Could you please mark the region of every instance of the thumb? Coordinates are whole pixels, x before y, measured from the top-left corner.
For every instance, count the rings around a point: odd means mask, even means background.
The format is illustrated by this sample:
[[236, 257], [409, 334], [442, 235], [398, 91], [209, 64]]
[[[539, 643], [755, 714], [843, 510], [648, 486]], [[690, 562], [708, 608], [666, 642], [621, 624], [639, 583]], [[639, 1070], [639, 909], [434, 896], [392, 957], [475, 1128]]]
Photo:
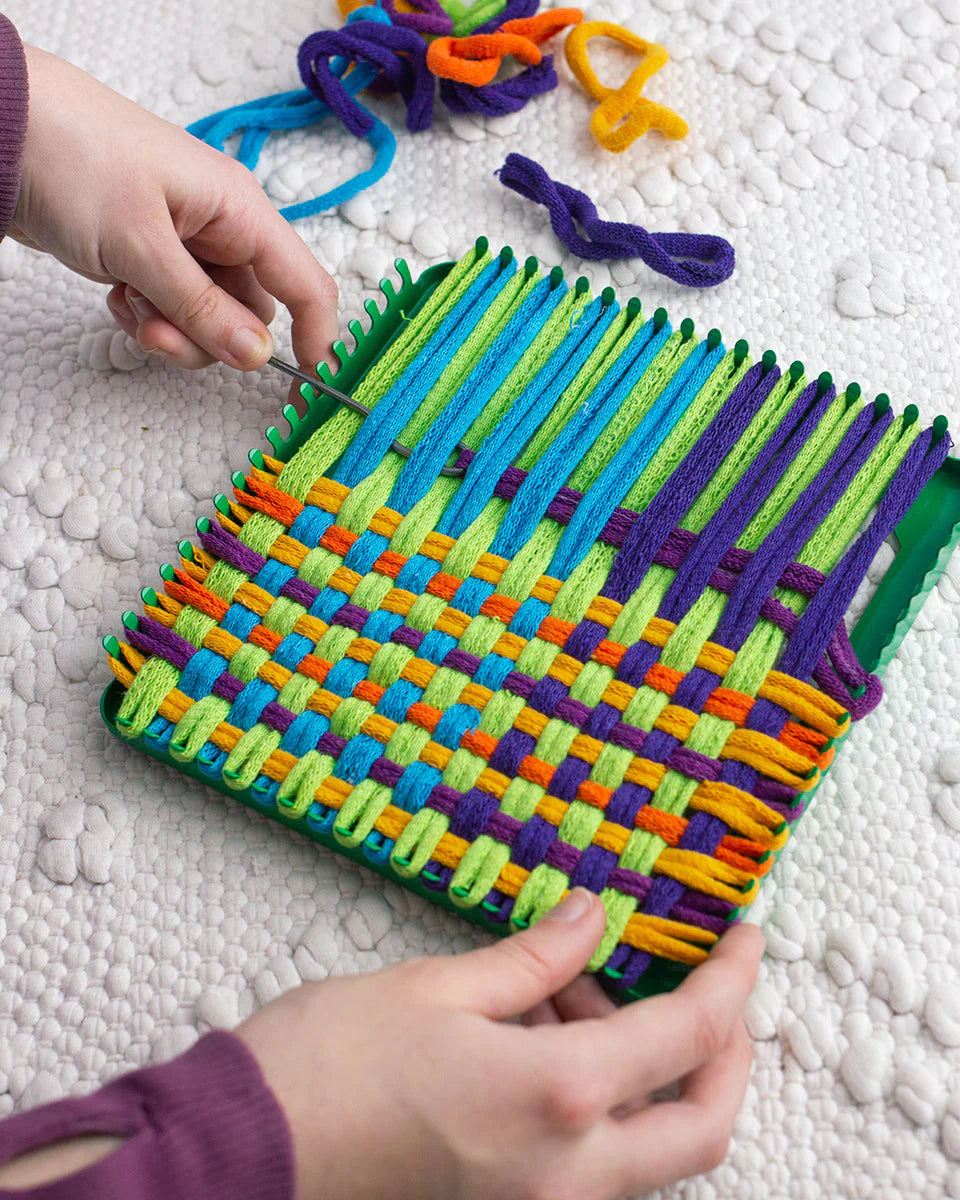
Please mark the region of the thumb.
[[457, 998], [472, 1010], [492, 1019], [501, 1020], [522, 1014], [563, 988], [581, 972], [599, 943], [605, 929], [605, 910], [597, 895], [583, 888], [576, 888], [532, 927], [502, 940], [492, 946], [468, 953], [451, 962], [452, 990]]
[[127, 281], [143, 294], [169, 322], [182, 332], [193, 343], [224, 363], [242, 371], [261, 367], [273, 351], [272, 337], [265, 324], [247, 307], [215, 283], [200, 264], [178, 240], [174, 239], [167, 249], [138, 264], [135, 276]]

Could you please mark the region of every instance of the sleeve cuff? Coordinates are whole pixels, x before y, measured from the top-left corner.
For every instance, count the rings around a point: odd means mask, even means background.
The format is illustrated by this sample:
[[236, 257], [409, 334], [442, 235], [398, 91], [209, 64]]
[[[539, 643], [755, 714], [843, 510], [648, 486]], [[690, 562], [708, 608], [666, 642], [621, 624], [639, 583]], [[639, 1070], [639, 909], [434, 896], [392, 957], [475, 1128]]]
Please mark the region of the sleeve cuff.
[[83, 1134], [110, 1133], [128, 1137], [122, 1146], [99, 1162], [67, 1178], [20, 1193], [0, 1190], [0, 1200], [104, 1200], [155, 1200], [160, 1196], [183, 1200], [294, 1200], [295, 1172], [292, 1143], [285, 1116], [251, 1052], [238, 1037], [216, 1031], [201, 1039], [191, 1050], [171, 1062], [124, 1075], [91, 1096], [59, 1102], [0, 1122], [0, 1161], [8, 1161], [25, 1150]]
[[8, 18], [0, 14], [0, 241], [6, 233], [15, 212], [20, 192], [22, 155], [25, 142], [29, 94], [26, 62], [23, 48], [16, 30]]

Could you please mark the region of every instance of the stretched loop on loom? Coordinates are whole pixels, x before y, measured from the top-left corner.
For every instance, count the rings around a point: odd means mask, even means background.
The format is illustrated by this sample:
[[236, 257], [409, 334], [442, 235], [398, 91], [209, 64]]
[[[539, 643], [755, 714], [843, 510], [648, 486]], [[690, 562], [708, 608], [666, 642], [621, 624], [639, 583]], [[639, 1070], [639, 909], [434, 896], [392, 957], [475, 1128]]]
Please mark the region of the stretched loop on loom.
[[[405, 7], [401, 10], [397, 5], [397, 0], [376, 0], [378, 6], [382, 3], [383, 8], [389, 15], [394, 25], [411, 29], [420, 34], [434, 36], [449, 35], [453, 33], [454, 22], [437, 0], [403, 0]], [[341, 16], [345, 17], [370, 0], [338, 0], [338, 6]]]
[[[615, 153], [622, 153], [639, 137], [652, 129], [673, 140], [685, 138], [689, 130], [686, 122], [673, 110], [649, 100], [642, 95], [644, 86], [653, 74], [660, 70], [669, 59], [668, 51], [661, 45], [647, 42], [631, 31], [610, 22], [594, 21], [581, 24], [572, 31], [565, 44], [567, 61], [576, 77], [589, 95], [600, 102], [591, 119], [590, 130], [600, 145]], [[601, 83], [588, 59], [587, 45], [590, 40], [600, 36], [607, 37], [642, 55], [642, 61], [622, 86], [610, 88]]]
[[[499, 174], [502, 183], [523, 196], [547, 207], [553, 229], [565, 247], [583, 259], [597, 261], [619, 258], [639, 257], [652, 269], [681, 284], [696, 287], [714, 286], [729, 278], [735, 268], [735, 254], [732, 246], [719, 236], [681, 233], [651, 233], [640, 226], [601, 220], [592, 200], [584, 193], [570, 186], [554, 181], [541, 166], [532, 160], [514, 153], [509, 155]], [[578, 223], [588, 236], [584, 238], [577, 230]]]
[[[267, 364], [300, 381], [313, 389], [318, 393], [325, 395], [362, 416], [367, 417], [371, 412], [370, 408], [321, 380], [318, 376], [312, 376], [272, 355]], [[459, 455], [470, 452], [468, 445], [459, 441], [454, 448], [454, 452], [458, 454], [458, 463], [443, 467], [439, 473], [444, 476], [459, 477], [466, 473], [466, 464], [460, 466]], [[414, 450], [394, 440], [389, 448], [407, 459], [412, 456]]]

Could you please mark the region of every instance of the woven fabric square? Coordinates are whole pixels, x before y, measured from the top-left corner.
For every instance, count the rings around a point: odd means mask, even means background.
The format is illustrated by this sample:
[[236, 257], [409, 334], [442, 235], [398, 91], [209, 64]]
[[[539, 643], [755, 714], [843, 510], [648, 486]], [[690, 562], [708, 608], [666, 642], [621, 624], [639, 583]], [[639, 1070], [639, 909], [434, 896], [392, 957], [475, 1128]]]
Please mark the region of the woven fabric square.
[[[589, 887], [604, 899], [608, 929], [589, 967], [631, 994], [656, 965], [695, 966], [752, 899], [852, 722], [879, 702], [880, 685], [856, 660], [842, 619], [879, 546], [944, 459], [950, 439], [852, 388], [839, 395], [828, 375], [812, 381], [708, 337], [589, 290], [480, 247], [454, 265], [364, 377], [354, 396], [373, 410], [366, 419], [342, 408], [287, 461], [260, 454], [164, 581], [110, 662], [125, 689], [119, 727], [280, 818], [362, 853], [370, 863], [503, 931], [536, 921], [575, 886]], [[460, 475], [441, 473], [455, 452]]]

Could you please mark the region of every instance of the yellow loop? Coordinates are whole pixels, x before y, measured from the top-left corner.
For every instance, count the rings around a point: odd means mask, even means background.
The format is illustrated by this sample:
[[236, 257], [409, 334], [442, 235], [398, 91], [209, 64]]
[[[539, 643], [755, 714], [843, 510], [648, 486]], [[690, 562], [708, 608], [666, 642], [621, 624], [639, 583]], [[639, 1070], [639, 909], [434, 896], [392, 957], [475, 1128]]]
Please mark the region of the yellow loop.
[[[612, 152], [622, 153], [641, 135], [652, 129], [671, 139], [681, 139], [689, 133], [687, 123], [675, 111], [644, 98], [641, 91], [649, 78], [667, 63], [669, 56], [664, 46], [646, 41], [630, 31], [611, 22], [593, 21], [577, 25], [568, 37], [565, 46], [567, 60], [574, 74], [589, 95], [600, 102], [591, 119], [590, 128], [598, 143]], [[620, 88], [609, 88], [600, 82], [588, 59], [587, 42], [598, 36], [608, 37], [641, 55], [643, 60]]]

